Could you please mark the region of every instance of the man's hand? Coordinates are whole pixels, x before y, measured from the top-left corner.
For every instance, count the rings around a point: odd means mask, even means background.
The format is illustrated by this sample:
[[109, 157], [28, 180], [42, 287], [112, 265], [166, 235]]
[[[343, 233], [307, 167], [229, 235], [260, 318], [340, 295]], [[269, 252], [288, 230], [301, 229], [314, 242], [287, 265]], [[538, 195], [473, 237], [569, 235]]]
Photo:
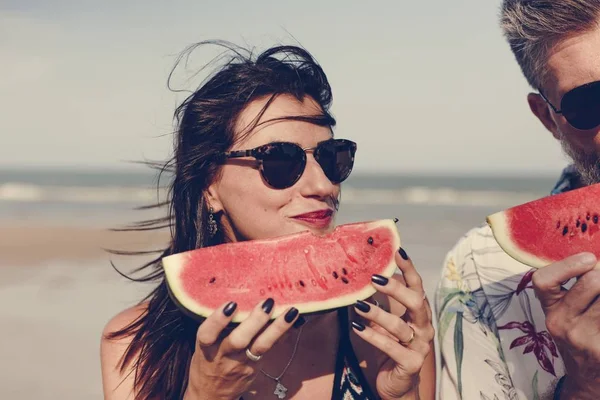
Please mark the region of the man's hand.
[[[561, 399], [597, 399], [600, 392], [600, 302], [596, 300], [600, 294], [600, 269], [594, 268], [598, 262], [595, 256], [589, 253], [581, 253], [539, 269], [532, 275], [532, 282], [536, 295], [539, 299], [546, 317], [546, 324], [548, 331], [555, 341], [565, 363], [567, 377], [563, 386]], [[577, 277], [577, 282], [568, 290], [562, 287], [562, 283]]]

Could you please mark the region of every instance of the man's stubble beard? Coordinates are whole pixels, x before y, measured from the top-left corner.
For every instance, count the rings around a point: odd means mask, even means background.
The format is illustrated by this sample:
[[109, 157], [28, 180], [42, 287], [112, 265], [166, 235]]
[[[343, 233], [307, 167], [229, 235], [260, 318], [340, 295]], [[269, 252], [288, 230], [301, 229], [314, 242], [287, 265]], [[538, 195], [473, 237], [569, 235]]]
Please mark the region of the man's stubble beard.
[[559, 139], [563, 152], [573, 161], [574, 165], [578, 171], [584, 184], [588, 185], [600, 183], [600, 155], [596, 152], [587, 153], [575, 147], [566, 140], [564, 134], [559, 131], [560, 138]]

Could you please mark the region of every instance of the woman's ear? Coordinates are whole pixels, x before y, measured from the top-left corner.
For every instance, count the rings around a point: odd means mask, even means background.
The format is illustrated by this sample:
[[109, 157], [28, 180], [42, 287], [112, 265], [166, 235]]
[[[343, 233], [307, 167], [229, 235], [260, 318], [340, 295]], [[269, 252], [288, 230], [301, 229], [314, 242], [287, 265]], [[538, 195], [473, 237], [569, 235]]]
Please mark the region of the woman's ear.
[[219, 192], [218, 187], [218, 183], [215, 182], [208, 187], [205, 193], [205, 197], [208, 209], [213, 208], [213, 213], [217, 213], [223, 210], [223, 206], [220, 200]]

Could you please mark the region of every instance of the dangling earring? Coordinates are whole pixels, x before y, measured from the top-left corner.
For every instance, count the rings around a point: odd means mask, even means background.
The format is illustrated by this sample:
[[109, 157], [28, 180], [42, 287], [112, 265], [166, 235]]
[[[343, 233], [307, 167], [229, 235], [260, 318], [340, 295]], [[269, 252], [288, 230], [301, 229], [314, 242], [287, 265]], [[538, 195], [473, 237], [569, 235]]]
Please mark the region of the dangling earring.
[[208, 231], [211, 238], [215, 236], [217, 232], [218, 228], [217, 223], [214, 218], [214, 210], [212, 206], [209, 208], [208, 225]]

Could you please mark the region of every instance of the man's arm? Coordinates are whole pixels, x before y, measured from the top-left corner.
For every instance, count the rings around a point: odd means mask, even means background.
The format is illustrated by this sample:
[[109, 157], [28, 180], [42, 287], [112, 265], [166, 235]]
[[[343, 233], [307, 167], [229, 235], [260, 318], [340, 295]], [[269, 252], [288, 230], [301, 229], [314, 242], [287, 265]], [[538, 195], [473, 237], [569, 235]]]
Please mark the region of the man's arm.
[[441, 278], [436, 291], [435, 302], [437, 325], [437, 331], [440, 349], [441, 365], [439, 400], [472, 399], [485, 399], [504, 398], [514, 390], [512, 386], [507, 368], [499, 352], [498, 338], [490, 325], [490, 320], [477, 315], [478, 311], [488, 308], [486, 296], [474, 296], [473, 292], [482, 291], [477, 272], [477, 267], [472, 255], [471, 238], [477, 234], [477, 230], [472, 230], [455, 245], [446, 255], [442, 269]]

